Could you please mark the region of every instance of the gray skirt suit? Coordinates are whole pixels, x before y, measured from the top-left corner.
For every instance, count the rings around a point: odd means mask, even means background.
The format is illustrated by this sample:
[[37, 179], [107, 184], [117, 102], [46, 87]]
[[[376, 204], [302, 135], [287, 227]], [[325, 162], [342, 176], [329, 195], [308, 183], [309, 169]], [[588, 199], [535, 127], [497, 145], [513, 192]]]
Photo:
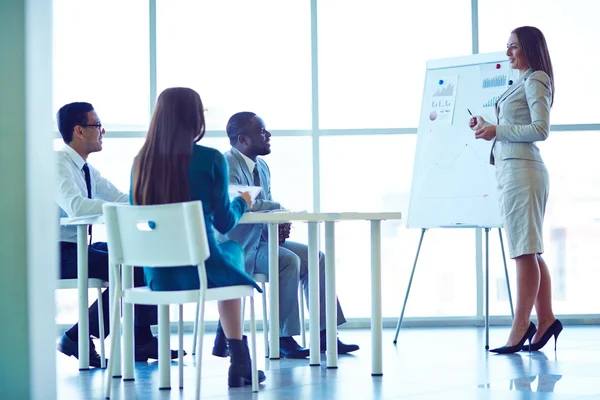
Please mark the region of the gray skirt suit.
[[543, 222], [549, 191], [549, 181], [548, 172], [535, 142], [544, 140], [548, 137], [550, 124], [549, 117], [552, 100], [552, 91], [549, 76], [544, 72], [529, 69], [502, 95], [496, 104], [496, 137], [493, 143], [489, 162], [496, 167], [496, 175], [499, 192], [501, 214], [508, 240], [509, 254], [512, 259], [527, 254], [540, 254], [544, 252], [543, 239]]

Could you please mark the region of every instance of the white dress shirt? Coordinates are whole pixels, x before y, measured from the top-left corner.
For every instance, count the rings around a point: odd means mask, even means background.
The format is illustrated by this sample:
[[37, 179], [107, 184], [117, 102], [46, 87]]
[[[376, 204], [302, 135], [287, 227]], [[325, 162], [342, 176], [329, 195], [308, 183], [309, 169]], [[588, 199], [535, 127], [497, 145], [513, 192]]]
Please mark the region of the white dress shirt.
[[[89, 164], [92, 198], [88, 198], [84, 172], [83, 168], [85, 161], [76, 151], [66, 144], [63, 149], [56, 151], [57, 161], [57, 177], [54, 196], [55, 200], [59, 207], [59, 218], [73, 217], [102, 214], [102, 205], [106, 202], [128, 202], [128, 195], [121, 192], [110, 182], [102, 176], [99, 171]], [[77, 230], [75, 226], [64, 226], [60, 225], [60, 241], [77, 243]]]

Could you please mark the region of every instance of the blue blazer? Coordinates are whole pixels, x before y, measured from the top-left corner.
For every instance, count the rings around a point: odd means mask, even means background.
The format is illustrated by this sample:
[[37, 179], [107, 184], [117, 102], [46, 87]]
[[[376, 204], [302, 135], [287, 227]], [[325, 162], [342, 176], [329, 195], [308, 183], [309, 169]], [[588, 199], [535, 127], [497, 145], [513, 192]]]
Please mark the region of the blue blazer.
[[[228, 170], [227, 163], [221, 153], [214, 149], [195, 144], [190, 161], [188, 172], [191, 200], [198, 200], [202, 201], [210, 255], [206, 262], [207, 284], [209, 288], [237, 285], [252, 285], [260, 292], [261, 290], [253, 279], [244, 270], [244, 254], [240, 245], [232, 241], [218, 243], [214, 233], [214, 229], [224, 234], [234, 228], [247, 208], [246, 202], [239, 196], [230, 202], [228, 191]], [[187, 290], [200, 288], [197, 268], [192, 265], [172, 268], [144, 268], [144, 275], [148, 286], [153, 290]], [[133, 191], [131, 187], [130, 196]]]

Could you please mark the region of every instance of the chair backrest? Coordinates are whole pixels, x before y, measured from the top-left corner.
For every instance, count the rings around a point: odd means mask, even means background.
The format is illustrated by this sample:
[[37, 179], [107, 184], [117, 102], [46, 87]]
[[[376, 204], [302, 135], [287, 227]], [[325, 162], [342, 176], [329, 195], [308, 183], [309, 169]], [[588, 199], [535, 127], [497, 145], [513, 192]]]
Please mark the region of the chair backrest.
[[166, 267], [190, 265], [199, 266], [210, 256], [201, 201], [180, 203], [146, 206], [134, 206], [122, 204], [106, 203], [102, 206], [106, 225], [108, 250], [112, 264], [152, 267]]

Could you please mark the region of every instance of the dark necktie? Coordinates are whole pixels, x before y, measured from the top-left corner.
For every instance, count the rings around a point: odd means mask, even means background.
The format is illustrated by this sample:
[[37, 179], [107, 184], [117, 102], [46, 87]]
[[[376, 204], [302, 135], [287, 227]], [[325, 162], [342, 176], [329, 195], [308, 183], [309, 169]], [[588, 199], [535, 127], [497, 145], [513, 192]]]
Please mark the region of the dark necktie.
[[257, 166], [255, 166], [253, 172], [253, 177], [254, 185], [259, 187], [261, 186], [260, 181], [260, 179], [258, 171]]
[[[84, 173], [87, 191], [87, 197], [92, 200], [91, 180], [89, 167], [88, 166], [85, 162], [82, 169]], [[88, 227], [89, 238], [89, 242], [91, 246], [92, 240], [92, 227], [90, 224]]]

